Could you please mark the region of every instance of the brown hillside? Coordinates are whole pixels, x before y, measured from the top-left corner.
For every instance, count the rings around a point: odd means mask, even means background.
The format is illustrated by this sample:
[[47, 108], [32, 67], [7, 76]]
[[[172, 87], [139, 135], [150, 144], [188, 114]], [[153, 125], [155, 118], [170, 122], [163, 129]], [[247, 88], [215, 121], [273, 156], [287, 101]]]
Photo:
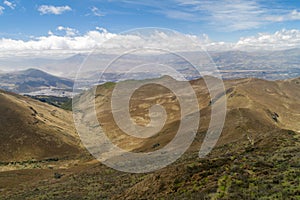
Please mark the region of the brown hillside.
[[[225, 81], [227, 104], [227, 115], [223, 132], [218, 144], [224, 144], [241, 140], [241, 139], [254, 140], [259, 138], [266, 133], [271, 131], [285, 129], [300, 132], [300, 100], [299, 79], [283, 81], [269, 81], [257, 79], [241, 79]], [[162, 147], [170, 142], [176, 133], [180, 121], [180, 105], [174, 94], [166, 88], [158, 85], [146, 85], [138, 89], [133, 95], [130, 101], [130, 112], [131, 116], [136, 123], [140, 125], [147, 125], [150, 121], [149, 114], [149, 108], [156, 104], [162, 105], [166, 110], [168, 117], [165, 125], [161, 131], [156, 135], [150, 138], [144, 139], [136, 138], [128, 135], [118, 128], [113, 118], [111, 111], [111, 97], [114, 85], [106, 86], [108, 85], [98, 86], [96, 102], [99, 120], [104, 131], [116, 144], [123, 148], [134, 151], [151, 151]], [[197, 94], [201, 117], [200, 122], [199, 133], [203, 133], [207, 130], [211, 113], [210, 97], [203, 78], [195, 81], [190, 81]], [[225, 101], [223, 96], [213, 98], [213, 103], [217, 104], [221, 101]], [[198, 134], [198, 141], [202, 141], [203, 135]], [[123, 82], [125, 89], [128, 82]], [[176, 84], [176, 80], [167, 80], [172, 82]], [[199, 110], [195, 110], [192, 112], [199, 112]], [[197, 147], [199, 149], [199, 142]]]
[[61, 157], [79, 153], [79, 141], [73, 125], [71, 113], [49, 105], [33, 100], [29, 98], [6, 92], [0, 90], [0, 136], [1, 140], [0, 147], [0, 160], [5, 162], [10, 161], [21, 161], [31, 159], [38, 159], [50, 157]]
[[[217, 105], [225, 99], [222, 95], [215, 96], [210, 103], [210, 97], [203, 79], [190, 81], [196, 92], [200, 109], [200, 125], [194, 142], [186, 153], [178, 160], [165, 168], [151, 173], [141, 174], [133, 174], [116, 171], [94, 160], [77, 164], [72, 163], [64, 168], [48, 168], [53, 162], [47, 163], [47, 168], [10, 171], [0, 172], [0, 184], [1, 198], [6, 199], [299, 199], [300, 169], [300, 115], [300, 78], [283, 81], [268, 81], [256, 79], [242, 79], [225, 81], [227, 104], [227, 114], [223, 131], [217, 145], [207, 157], [199, 158], [198, 153], [210, 121], [212, 103]], [[167, 122], [163, 128], [158, 134], [146, 139], [135, 138], [121, 131], [116, 125], [113, 119], [110, 108], [110, 98], [115, 84], [107, 83], [97, 88], [96, 106], [99, 121], [106, 134], [117, 145], [125, 149], [136, 152], [148, 152], [162, 148], [171, 141], [177, 131], [180, 117], [180, 105], [172, 92], [166, 88], [156, 85], [143, 86], [135, 92], [130, 101], [130, 113], [133, 120], [141, 126], [149, 123], [148, 111], [151, 106], [158, 103], [165, 107], [168, 114]], [[12, 116], [23, 116], [17, 118], [19, 124], [27, 124], [26, 132], [33, 130], [51, 130], [46, 132], [49, 137], [31, 131], [30, 136], [42, 142], [44, 146], [40, 145], [41, 152], [49, 149], [46, 141], [50, 140], [56, 145], [55, 141], [64, 141], [63, 144], [73, 146], [77, 141], [74, 135], [53, 134], [54, 127], [59, 127], [63, 130], [73, 130], [69, 113], [20, 96], [15, 96], [2, 92], [1, 99], [1, 108], [2, 113], [8, 113]], [[19, 135], [20, 126], [14, 126], [9, 132]], [[17, 121], [4, 118], [7, 124]], [[88, 105], [87, 110], [89, 114], [94, 105]], [[56, 116], [50, 115], [53, 109], [57, 109]], [[62, 174], [60, 178], [55, 177], [55, 174]], [[35, 114], [30, 106], [40, 114]], [[12, 145], [8, 150], [17, 148]], [[176, 81], [168, 79], [176, 85]], [[191, 110], [191, 112], [199, 112], [199, 110]], [[11, 128], [2, 124], [3, 128]], [[3, 134], [9, 140], [8, 134]], [[83, 95], [88, 96], [88, 92]]]

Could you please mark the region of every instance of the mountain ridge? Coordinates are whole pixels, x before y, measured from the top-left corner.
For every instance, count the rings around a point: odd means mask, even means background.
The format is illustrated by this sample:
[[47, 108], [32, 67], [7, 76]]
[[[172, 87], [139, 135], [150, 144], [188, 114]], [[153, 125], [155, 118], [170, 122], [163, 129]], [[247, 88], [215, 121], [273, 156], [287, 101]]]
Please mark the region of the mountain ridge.
[[0, 88], [17, 93], [25, 93], [36, 92], [40, 90], [48, 88], [49, 89], [53, 88], [62, 89], [67, 89], [71, 90], [73, 86], [73, 81], [69, 79], [58, 77], [45, 72], [44, 71], [32, 68], [29, 68], [29, 69], [21, 71], [12, 72], [0, 74]]
[[[0, 181], [1, 199], [20, 199], [25, 198], [38, 199], [42, 198], [55, 199], [59, 196], [68, 199], [80, 198], [97, 199], [204, 199], [259, 199], [266, 198], [279, 199], [283, 197], [290, 199], [299, 197], [300, 125], [299, 126], [300, 92], [299, 78], [277, 81], [270, 81], [253, 78], [225, 80], [225, 95], [219, 96], [212, 102], [204, 79], [197, 79], [190, 82], [197, 95], [199, 107], [195, 112], [200, 112], [200, 125], [193, 143], [187, 151], [177, 161], [163, 169], [151, 173], [139, 174], [124, 173], [107, 167], [91, 157], [86, 157], [80, 161], [58, 161], [53, 169], [53, 162], [46, 161], [42, 155], [38, 164], [45, 167], [37, 168], [18, 169], [14, 171], [4, 170], [12, 164], [0, 164]], [[180, 106], [171, 91], [157, 85], [147, 85], [139, 89], [133, 94], [130, 104], [130, 113], [133, 121], [141, 125], [149, 123], [148, 108], [157, 103], [164, 106], [169, 117], [165, 126], [158, 134], [150, 138], [140, 140], [124, 134], [114, 123], [109, 109], [110, 99], [115, 84], [108, 83], [97, 87], [95, 101], [98, 119], [106, 134], [116, 146], [137, 153], [155, 151], [162, 148], [172, 140], [180, 122]], [[11, 114], [17, 108], [16, 104], [23, 108], [22, 113], [27, 113], [24, 118], [29, 122], [34, 123], [35, 117], [39, 119], [52, 119], [53, 123], [50, 127], [56, 127], [65, 128], [59, 134], [68, 130], [70, 136], [59, 139], [72, 144], [76, 139], [70, 142], [70, 138], [76, 138], [73, 128], [67, 126], [71, 121], [71, 113], [55, 108], [57, 112], [53, 112], [54, 107], [46, 105], [16, 94], [6, 93], [13, 101], [5, 103], [3, 96], [4, 92], [0, 92], [1, 113], [12, 108]], [[203, 142], [211, 117], [211, 104], [217, 104], [225, 100], [225, 96], [227, 101], [227, 114], [223, 131], [216, 145], [210, 154], [204, 158], [199, 158], [199, 150]], [[10, 119], [23, 118], [18, 112]], [[50, 139], [57, 138], [53, 132], [48, 132]], [[126, 81], [119, 84], [129, 84], [136, 81]], [[1, 137], [6, 136], [4, 129], [0, 127], [2, 131]], [[44, 148], [48, 148], [50, 144], [44, 143]], [[52, 112], [56, 116], [51, 117], [48, 113]], [[40, 121], [34, 126], [39, 126]], [[169, 81], [176, 81], [168, 78]]]

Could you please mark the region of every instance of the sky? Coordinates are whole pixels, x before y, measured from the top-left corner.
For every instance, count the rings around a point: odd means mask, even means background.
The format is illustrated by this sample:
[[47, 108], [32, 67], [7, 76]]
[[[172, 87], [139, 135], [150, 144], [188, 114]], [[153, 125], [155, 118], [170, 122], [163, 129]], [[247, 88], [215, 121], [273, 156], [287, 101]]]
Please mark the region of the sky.
[[37, 0], [0, 0], [0, 53], [3, 54], [8, 51], [50, 50], [65, 49], [88, 49], [99, 43], [130, 29], [146, 27], [158, 27], [172, 29], [187, 35], [196, 37], [204, 43], [207, 48], [229, 50], [233, 48], [238, 49], [283, 49], [300, 47], [300, 0], [275, 0], [271, 1], [253, 0], [84, 0]]

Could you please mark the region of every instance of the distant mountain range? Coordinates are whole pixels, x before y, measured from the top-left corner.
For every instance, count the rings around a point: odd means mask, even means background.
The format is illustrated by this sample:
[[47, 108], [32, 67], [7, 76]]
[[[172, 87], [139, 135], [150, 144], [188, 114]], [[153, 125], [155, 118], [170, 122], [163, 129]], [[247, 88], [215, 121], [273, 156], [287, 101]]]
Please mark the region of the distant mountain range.
[[[87, 89], [94, 85], [106, 82], [114, 82], [129, 79], [136, 79], [138, 80], [150, 78], [157, 78], [169, 73], [164, 73], [160, 72], [154, 67], [146, 71], [132, 71], [133, 67], [142, 65], [146, 63], [155, 63], [162, 64], [173, 67], [188, 80], [193, 80], [201, 77], [201, 75], [212, 75], [216, 73], [220, 73], [224, 79], [249, 78], [258, 78], [270, 80], [280, 80], [300, 77], [300, 49], [288, 49], [290, 50], [272, 51], [254, 51], [250, 52], [242, 51], [208, 52], [219, 71], [212, 70], [210, 66], [201, 65], [201, 74], [193, 68], [191, 68], [189, 62], [195, 63], [202, 59], [203, 53], [197, 52], [183, 52], [179, 54], [186, 58], [188, 62], [183, 62], [180, 58], [175, 60], [172, 54], [148, 55], [133, 55], [123, 58], [121, 62], [108, 69], [102, 74], [105, 68], [117, 55], [107, 54], [95, 54], [89, 55], [81, 54], [77, 54], [67, 58], [58, 59], [32, 58], [16, 58], [16, 60], [9, 60], [0, 59], [1, 70], [6, 69], [8, 65], [12, 69], [22, 69], [32, 66], [36, 66], [42, 70], [34, 69], [29, 69], [16, 72], [5, 73], [4, 71], [0, 71], [0, 89], [2, 89], [22, 94], [28, 94], [33, 96], [40, 95], [63, 96], [72, 96], [71, 92], [74, 78], [74, 81], [79, 67], [83, 62], [84, 64], [81, 68], [79, 78], [76, 80], [81, 89]], [[64, 79], [47, 73], [63, 74]], [[101, 80], [98, 78], [101, 73]]]
[[211, 52], [210, 54], [214, 62], [215, 62], [224, 78], [230, 79], [237, 78], [245, 78], [249, 77], [260, 78], [271, 80], [287, 79], [291, 78], [295, 78], [300, 76], [300, 49], [296, 48], [294, 49], [285, 50], [277, 51], [255, 51], [251, 52], [239, 51], [217, 52]]
[[[212, 51], [208, 53], [223, 75], [227, 79], [253, 77], [274, 80], [280, 79], [295, 78], [300, 76], [300, 56], [300, 48], [295, 48], [286, 50], [272, 51]], [[118, 55], [98, 53], [89, 55], [85, 54], [76, 54], [68, 57], [58, 58], [21, 57], [13, 58], [4, 58], [0, 59], [1, 70], [13, 69], [17, 70], [35, 67], [47, 72], [52, 73], [59, 74], [72, 79], [76, 76], [76, 74], [82, 63], [85, 63], [82, 70], [87, 73], [86, 79], [95, 74], [95, 70], [103, 71], [108, 64], [118, 56]], [[153, 61], [153, 56], [141, 55], [136, 56], [130, 56], [123, 60], [122, 65], [116, 66], [114, 70], [119, 73], [124, 72], [128, 72], [128, 69], [132, 69], [132, 66], [136, 66], [142, 63]], [[183, 63], [177, 60], [172, 60], [164, 54], [154, 56], [157, 60], [157, 61], [169, 64], [176, 69], [184, 69]], [[183, 52], [182, 55], [190, 60], [196, 60], [204, 53], [196, 52]], [[202, 70], [205, 71], [212, 72], [210, 68]], [[154, 68], [151, 72], [155, 72]]]
[[71, 91], [73, 85], [73, 81], [69, 79], [58, 77], [37, 69], [27, 69], [27, 70], [8, 73], [4, 73], [0, 74], [0, 88], [9, 91], [17, 93], [39, 93], [39, 91], [61, 91], [62, 93], [66, 91]]

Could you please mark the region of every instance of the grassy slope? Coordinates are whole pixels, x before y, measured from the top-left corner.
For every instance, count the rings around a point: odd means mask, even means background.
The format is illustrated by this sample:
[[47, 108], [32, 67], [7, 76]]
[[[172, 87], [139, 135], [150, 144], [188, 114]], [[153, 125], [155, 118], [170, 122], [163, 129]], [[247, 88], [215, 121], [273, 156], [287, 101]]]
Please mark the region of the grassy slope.
[[[299, 103], [300, 96], [299, 79], [285, 81], [273, 82], [251, 79], [243, 79], [226, 82], [228, 105], [228, 112], [224, 129], [218, 145], [208, 157], [203, 159], [198, 158], [198, 151], [209, 121], [210, 108], [203, 80], [194, 81], [193, 84], [198, 95], [201, 112], [202, 122], [195, 141], [189, 150], [176, 162], [164, 169], [148, 174], [129, 174], [116, 171], [93, 161], [71, 165], [65, 169], [34, 169], [0, 173], [0, 190], [3, 198], [12, 199], [34, 198], [39, 199], [131, 199], [300, 199], [300, 166]], [[169, 133], [165, 132], [155, 138], [145, 141], [138, 147], [138, 151], [148, 151], [156, 142], [167, 143], [170, 138], [166, 137]], [[107, 97], [112, 87], [104, 87], [97, 90], [101, 94], [98, 98]], [[123, 139], [116, 139], [116, 144], [129, 149], [133, 147], [125, 145]], [[133, 117], [138, 117], [147, 106], [133, 112]], [[171, 102], [175, 99], [167, 100], [163, 98], [164, 104], [172, 110]], [[166, 126], [166, 130], [176, 122], [176, 114]], [[60, 161], [47, 161], [46, 166], [55, 163], [61, 165]], [[63, 174], [62, 178], [58, 179], [54, 177], [54, 173]], [[106, 113], [104, 104], [99, 104], [99, 109]], [[106, 128], [113, 128], [114, 124], [108, 123]], [[274, 112], [279, 116], [274, 120]], [[107, 122], [110, 122], [108, 113]], [[35, 175], [39, 173], [39, 179]], [[165, 95], [166, 91], [161, 90]], [[7, 187], [5, 183], [10, 183]]]
[[80, 152], [79, 139], [72, 124], [72, 118], [71, 113], [26, 97], [24, 97], [10, 93], [0, 91], [0, 116], [1, 120], [0, 129], [1, 140], [0, 147], [1, 148], [0, 157], [1, 161], [22, 161], [30, 159], [39, 159], [47, 157], [56, 156], [60, 157], [73, 154], [77, 154]]

